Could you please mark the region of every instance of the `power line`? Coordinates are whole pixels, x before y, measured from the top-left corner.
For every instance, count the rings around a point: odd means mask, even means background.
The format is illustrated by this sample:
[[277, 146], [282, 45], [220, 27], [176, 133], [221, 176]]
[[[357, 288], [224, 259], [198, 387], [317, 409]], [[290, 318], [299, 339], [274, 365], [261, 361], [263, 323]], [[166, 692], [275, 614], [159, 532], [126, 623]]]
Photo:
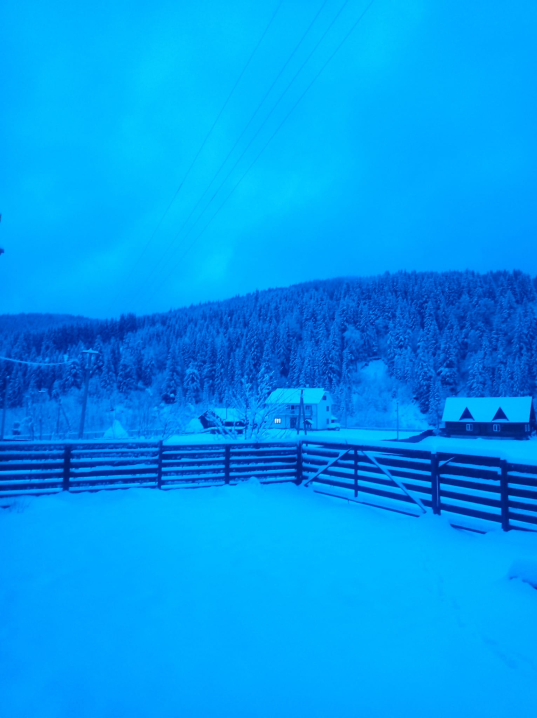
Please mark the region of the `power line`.
[[[209, 201], [185, 234], [182, 240], [186, 239], [203, 216], [218, 194], [264, 127], [274, 111], [302, 71], [325, 38], [349, 2], [351, 0], [345, 0], [338, 11], [314, 46], [276, 101], [255, 133], [216, 190]], [[171, 247], [175, 243], [185, 222], [166, 249], [164, 254], [166, 254]], [[161, 255], [161, 258], [150, 275], [151, 280], [156, 269], [160, 264], [165, 255]]]
[[191, 171], [215, 128], [237, 87], [272, 24], [282, 5], [285, 0], [280, 0], [256, 45], [247, 60], [211, 126], [204, 138], [172, 198], [165, 211], [160, 218], [148, 241], [145, 245], [133, 266], [128, 276], [126, 282], [130, 279], [135, 269], [149, 247], [162, 223], [175, 201]]
[[[222, 162], [206, 188], [177, 232], [164, 250], [151, 271], [147, 281], [150, 282], [156, 270], [160, 265], [163, 259], [205, 197], [211, 186], [220, 173], [224, 166], [255, 118], [268, 96], [309, 33], [317, 19], [329, 0], [324, 1], [309, 24], [307, 28], [270, 85], [237, 139]], [[274, 107], [278, 104], [292, 82], [291, 82], [279, 99]], [[261, 126], [263, 126], [272, 112], [271, 111]], [[349, 0], [346, 1], [340, 11], [342, 10]], [[339, 12], [335, 19], [339, 16]]]
[[206, 230], [250, 171], [272, 140], [324, 70], [354, 31], [376, 0], [370, 0], [366, 7], [334, 50], [323, 64], [320, 69], [310, 82], [280, 123], [252, 162], [206, 225], [198, 234], [184, 252], [163, 281], [159, 285], [154, 293], [150, 295], [149, 300], [155, 296], [177, 269], [179, 265], [200, 237]]
[[27, 361], [21, 360], [0, 356], [0, 360], [20, 364], [35, 366], [47, 367], [56, 366], [67, 366], [72, 362], [68, 360], [63, 362], [57, 362], [43, 363]]
[[[188, 236], [202, 217], [209, 207], [255, 140], [258, 136], [281, 101], [325, 38], [349, 2], [351, 0], [344, 0], [343, 4], [299, 68], [291, 79], [270, 110], [261, 124], [227, 174], [214, 193], [211, 198], [197, 218], [184, 235], [183, 240]], [[165, 255], [177, 239], [186, 222], [185, 222], [166, 249]], [[155, 270], [160, 264], [164, 255], [162, 255], [150, 276], [151, 280]], [[218, 175], [221, 168], [217, 172]]]

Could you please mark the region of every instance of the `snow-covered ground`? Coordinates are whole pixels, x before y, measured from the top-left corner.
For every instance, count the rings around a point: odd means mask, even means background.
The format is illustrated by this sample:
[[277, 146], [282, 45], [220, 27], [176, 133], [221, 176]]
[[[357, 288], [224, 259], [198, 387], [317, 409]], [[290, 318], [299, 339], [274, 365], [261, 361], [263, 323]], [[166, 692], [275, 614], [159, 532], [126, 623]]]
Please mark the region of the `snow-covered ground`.
[[[510, 461], [537, 465], [537, 437], [526, 440], [492, 439], [477, 438], [473, 439], [440, 437], [429, 437], [416, 444], [408, 443], [398, 444], [401, 448], [443, 452], [453, 451], [459, 453], [486, 456], [493, 456]], [[311, 431], [305, 437], [303, 431], [298, 436], [295, 430], [269, 432], [260, 440], [264, 441], [294, 441], [300, 438], [315, 441], [356, 444], [378, 444], [396, 439], [396, 431], [379, 429], [343, 429], [339, 431]], [[243, 438], [232, 439], [208, 433], [186, 434], [173, 436], [165, 443], [176, 444], [211, 443], [231, 440], [240, 442]], [[399, 440], [417, 435], [420, 431], [399, 431]]]
[[475, 454], [483, 456], [494, 456], [511, 462], [537, 465], [537, 436], [526, 440], [494, 439], [477, 438], [471, 439], [439, 436], [441, 437], [429, 437], [417, 444], [417, 448], [433, 451], [444, 452], [454, 451], [458, 453]]
[[[277, 442], [284, 441], [295, 441], [299, 439], [307, 439], [336, 442], [343, 441], [358, 443], [381, 441], [396, 439], [396, 431], [381, 429], [342, 429], [338, 431], [327, 430], [323, 431], [310, 431], [306, 436], [302, 430], [299, 435], [295, 430], [268, 431], [260, 439], [251, 438], [247, 441]], [[165, 443], [173, 444], [233, 442], [240, 442], [244, 440], [244, 436], [232, 437], [206, 432], [172, 435]], [[405, 438], [420, 432], [400, 431], [399, 438]]]
[[11, 718], [224, 717], [428, 717], [502, 718], [534, 715], [537, 679], [537, 590], [512, 575], [531, 575], [537, 561], [537, 536], [519, 532], [474, 535], [450, 528], [442, 518], [429, 515], [417, 519], [323, 497], [295, 485], [261, 486], [254, 480], [241, 485], [191, 491], [164, 492], [141, 490], [60, 495], [20, 500], [11, 511], [0, 511], [0, 715]]
[[[450, 452], [483, 456], [492, 456], [512, 462], [516, 462], [537, 465], [537, 436], [524, 440], [508, 439], [464, 438], [433, 436], [424, 439], [418, 443], [399, 443], [401, 448], [441, 452]], [[312, 432], [306, 437], [312, 440], [317, 439], [323, 441], [357, 443], [366, 443], [377, 444], [396, 439], [395, 431], [390, 431], [359, 429], [343, 429], [338, 432]], [[415, 435], [420, 432], [399, 432], [399, 438], [403, 439]]]

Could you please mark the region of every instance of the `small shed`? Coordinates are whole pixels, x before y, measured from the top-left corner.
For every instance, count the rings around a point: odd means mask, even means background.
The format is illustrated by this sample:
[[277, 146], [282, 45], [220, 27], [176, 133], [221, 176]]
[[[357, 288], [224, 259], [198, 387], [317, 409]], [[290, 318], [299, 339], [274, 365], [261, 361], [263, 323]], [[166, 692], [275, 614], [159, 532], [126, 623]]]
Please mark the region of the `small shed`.
[[223, 408], [218, 407], [209, 409], [199, 416], [199, 420], [204, 430], [217, 432], [228, 429], [239, 431], [244, 429], [244, 421], [241, 419], [237, 410], [233, 408]]
[[446, 435], [483, 436], [498, 438], [521, 438], [529, 436], [536, 426], [535, 410], [533, 406], [532, 397], [492, 397], [480, 398], [448, 397], [446, 401], [442, 418], [441, 428]]
[[336, 420], [332, 414], [333, 400], [331, 394], [322, 388], [282, 388], [274, 390], [266, 401], [267, 405], [272, 406], [270, 426], [275, 429], [297, 429], [301, 396], [303, 397], [305, 418], [307, 427], [314, 430], [324, 430], [332, 428]]

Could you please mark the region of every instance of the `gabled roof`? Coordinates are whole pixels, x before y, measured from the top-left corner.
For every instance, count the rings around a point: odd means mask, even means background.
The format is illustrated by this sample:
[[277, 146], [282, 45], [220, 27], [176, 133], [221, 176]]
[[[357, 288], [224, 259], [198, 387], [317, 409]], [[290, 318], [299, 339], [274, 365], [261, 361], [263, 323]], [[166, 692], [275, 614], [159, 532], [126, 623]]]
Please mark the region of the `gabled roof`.
[[508, 417], [506, 415], [501, 406], [500, 406], [497, 411], [493, 418], [493, 421], [498, 421], [502, 420], [509, 421]]
[[211, 412], [216, 416], [222, 421], [233, 422], [237, 422], [241, 420], [239, 413], [235, 408], [229, 408], [215, 407], [209, 410]]
[[532, 415], [532, 397], [492, 397], [480, 398], [450, 397], [446, 399], [442, 421], [455, 422], [472, 420], [485, 423], [504, 421], [515, 423], [529, 423]]
[[202, 417], [206, 420], [214, 421], [223, 423], [233, 423], [240, 422], [241, 418], [238, 411], [233, 408], [228, 408], [214, 407], [204, 412], [199, 418], [202, 419]]
[[465, 419], [471, 420], [475, 420], [471, 413], [467, 406], [465, 408], [459, 420], [461, 421]]
[[271, 393], [267, 400], [266, 404], [299, 404], [302, 390], [303, 392], [303, 399], [305, 404], [316, 404], [320, 403], [325, 395], [330, 399], [328, 392], [321, 388], [280, 388]]

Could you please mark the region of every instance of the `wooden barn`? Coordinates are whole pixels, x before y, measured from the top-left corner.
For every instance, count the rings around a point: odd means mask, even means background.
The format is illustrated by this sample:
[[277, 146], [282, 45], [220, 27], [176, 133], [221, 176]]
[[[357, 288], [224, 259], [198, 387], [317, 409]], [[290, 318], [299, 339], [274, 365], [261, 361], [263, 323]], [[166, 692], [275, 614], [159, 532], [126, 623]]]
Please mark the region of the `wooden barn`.
[[273, 391], [267, 400], [267, 405], [271, 405], [271, 427], [275, 429], [296, 429], [298, 424], [300, 402], [302, 396], [304, 404], [304, 411], [307, 428], [315, 430], [339, 429], [339, 424], [332, 414], [333, 400], [330, 393], [321, 388], [283, 388]]
[[497, 397], [475, 398], [453, 397], [447, 397], [440, 427], [445, 435], [450, 436], [454, 435], [472, 437], [477, 436], [499, 438], [521, 438], [528, 437], [536, 427], [536, 418], [532, 397]]

